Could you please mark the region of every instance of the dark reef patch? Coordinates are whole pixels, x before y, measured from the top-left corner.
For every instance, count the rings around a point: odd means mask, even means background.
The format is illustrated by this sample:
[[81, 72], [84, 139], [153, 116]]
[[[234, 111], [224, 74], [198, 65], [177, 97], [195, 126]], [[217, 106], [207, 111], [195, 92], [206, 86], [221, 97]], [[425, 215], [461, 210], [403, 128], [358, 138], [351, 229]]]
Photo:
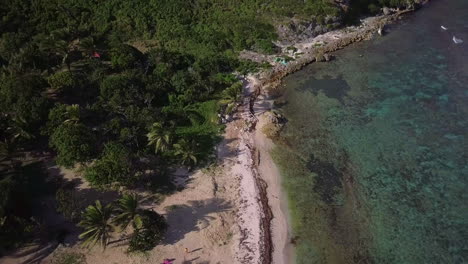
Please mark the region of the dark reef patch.
[[334, 201], [334, 197], [339, 191], [342, 186], [343, 173], [332, 164], [332, 163], [319, 160], [312, 154], [311, 154], [306, 166], [307, 166], [308, 170], [318, 175], [315, 179], [314, 192], [320, 194], [321, 198], [325, 203], [329, 204]]

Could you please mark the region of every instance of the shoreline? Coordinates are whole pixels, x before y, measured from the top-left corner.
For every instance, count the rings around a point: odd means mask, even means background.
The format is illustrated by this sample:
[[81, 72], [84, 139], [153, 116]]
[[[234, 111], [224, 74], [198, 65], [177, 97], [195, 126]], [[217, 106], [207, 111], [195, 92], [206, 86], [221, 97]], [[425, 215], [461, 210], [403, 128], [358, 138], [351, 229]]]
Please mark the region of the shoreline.
[[[258, 89], [263, 90], [271, 91], [277, 88], [281, 83], [283, 78], [293, 73], [314, 62], [325, 62], [332, 59], [330, 54], [358, 42], [369, 40], [379, 33], [380, 29], [384, 29], [383, 34], [385, 35], [385, 26], [393, 23], [399, 19], [404, 15], [416, 11], [416, 9], [404, 9], [388, 15], [383, 15], [368, 17], [361, 20], [360, 26], [350, 26], [334, 30], [317, 36], [304, 41], [289, 45], [296, 48], [300, 56], [284, 65], [277, 62], [271, 69], [259, 72], [259, 85]], [[270, 56], [270, 63], [275, 57], [286, 56], [290, 56], [291, 54], [285, 52]], [[262, 92], [259, 90], [257, 96]]]
[[[350, 27], [332, 31], [294, 45], [303, 55], [286, 65], [276, 64], [270, 69], [244, 78], [244, 95], [242, 103], [234, 114], [234, 121], [227, 123], [222, 142], [216, 146], [217, 157], [218, 161], [216, 166], [195, 171], [178, 170], [175, 174], [176, 185], [182, 189], [159, 202], [153, 202], [144, 206], [164, 215], [174, 223], [169, 228], [164, 242], [156, 247], [145, 255], [131, 256], [124, 253], [121, 244], [116, 244], [103, 252], [98, 247], [87, 251], [78, 244], [64, 245], [53, 249], [54, 253], [44, 259], [41, 263], [52, 263], [55, 254], [70, 252], [84, 254], [90, 263], [128, 263], [136, 261], [140, 263], [158, 263], [167, 256], [177, 258], [176, 263], [184, 263], [195, 260], [217, 263], [272, 263], [276, 264], [294, 263], [295, 252], [291, 240], [291, 231], [287, 194], [282, 188], [282, 179], [278, 168], [269, 153], [275, 144], [262, 131], [262, 126], [270, 122], [264, 113], [273, 109], [273, 101], [270, 96], [273, 91], [279, 87], [283, 78], [292, 73], [315, 61], [322, 61], [324, 55], [345, 47], [353, 43], [368, 39], [377, 33], [378, 28], [397, 20], [400, 16], [413, 10], [405, 10], [391, 15], [366, 18], [363, 27]], [[62, 173], [68, 179], [72, 180], [80, 177], [79, 172], [64, 169], [54, 165], [47, 165], [48, 170]], [[31, 254], [0, 257], [0, 263], [4, 264], [26, 262]], [[84, 183], [78, 187], [87, 190], [91, 188]], [[42, 252], [32, 249], [32, 257]], [[316, 43], [327, 43], [317, 48]], [[188, 248], [190, 252], [183, 251]]]
[[[271, 263], [294, 263], [294, 249], [291, 244], [290, 217], [288, 209], [287, 193], [283, 191], [281, 175], [277, 166], [270, 154], [271, 150], [274, 148], [274, 144], [272, 140], [266, 137], [260, 129], [257, 129], [254, 136], [256, 150], [258, 159], [257, 164], [259, 174], [262, 180], [267, 184], [268, 188], [267, 196], [271, 210], [274, 212], [270, 228], [272, 238], [273, 248], [272, 256], [273, 258]], [[264, 118], [263, 114], [260, 114], [258, 126], [260, 127], [269, 121]]]
[[[352, 26], [328, 32], [303, 42], [292, 45], [303, 53], [301, 57], [285, 65], [275, 65], [269, 70], [261, 72], [255, 75], [249, 75], [245, 78], [244, 91], [245, 96], [243, 104], [238, 111], [247, 123], [247, 127], [241, 135], [251, 152], [250, 156], [254, 158], [251, 163], [252, 176], [255, 182], [258, 197], [258, 204], [261, 209], [261, 231], [266, 233], [260, 234], [259, 247], [259, 263], [294, 263], [295, 255], [294, 248], [291, 242], [291, 234], [290, 217], [287, 199], [287, 193], [282, 189], [280, 172], [269, 153], [275, 144], [261, 130], [262, 126], [268, 121], [263, 118], [263, 113], [273, 110], [273, 102], [269, 94], [279, 87], [283, 78], [314, 62], [327, 61], [328, 54], [346, 47], [354, 43], [370, 39], [376, 35], [380, 29], [398, 20], [403, 15], [416, 10], [402, 10], [392, 14], [366, 18], [359, 27]], [[326, 44], [318, 48], [312, 48], [318, 42]]]

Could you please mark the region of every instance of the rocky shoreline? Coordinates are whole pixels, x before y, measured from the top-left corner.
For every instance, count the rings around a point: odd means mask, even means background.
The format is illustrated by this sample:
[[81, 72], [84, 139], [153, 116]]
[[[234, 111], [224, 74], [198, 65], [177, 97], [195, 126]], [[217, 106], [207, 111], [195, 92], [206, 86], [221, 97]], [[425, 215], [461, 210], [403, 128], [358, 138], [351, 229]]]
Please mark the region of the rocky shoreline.
[[370, 39], [384, 29], [386, 25], [390, 24], [398, 20], [402, 15], [416, 11], [413, 9], [408, 9], [406, 10], [396, 11], [395, 13], [391, 14], [368, 18], [361, 27], [351, 27], [328, 32], [305, 42], [302, 42], [292, 45], [296, 47], [303, 45], [308, 42], [313, 42], [313, 39], [328, 35], [333, 36], [333, 38], [326, 38], [329, 42], [320, 47], [314, 48], [310, 47], [305, 50], [300, 50], [304, 53], [300, 57], [290, 62], [286, 65], [275, 65], [272, 69], [260, 73], [260, 83], [259, 88], [271, 90], [276, 89], [280, 84], [283, 78], [290, 74], [300, 70], [304, 67], [311, 63], [316, 62], [328, 61], [327, 57], [331, 59], [330, 53], [344, 48], [354, 43]]

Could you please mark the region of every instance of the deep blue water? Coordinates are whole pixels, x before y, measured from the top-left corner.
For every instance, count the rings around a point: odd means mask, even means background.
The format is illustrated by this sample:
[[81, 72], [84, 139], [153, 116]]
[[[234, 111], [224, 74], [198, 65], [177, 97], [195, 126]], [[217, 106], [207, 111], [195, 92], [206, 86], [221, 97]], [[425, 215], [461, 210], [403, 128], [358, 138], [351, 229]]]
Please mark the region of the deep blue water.
[[[336, 60], [329, 63], [316, 63], [285, 79], [284, 106], [280, 109], [289, 120], [282, 134], [282, 139], [273, 155], [280, 167], [288, 195], [294, 233], [296, 237], [297, 263], [468, 263], [468, 140], [468, 0], [435, 0], [421, 10], [390, 27], [388, 35], [336, 52]], [[465, 41], [456, 45], [452, 40], [453, 36]], [[441, 25], [448, 27], [447, 31], [441, 30]]]

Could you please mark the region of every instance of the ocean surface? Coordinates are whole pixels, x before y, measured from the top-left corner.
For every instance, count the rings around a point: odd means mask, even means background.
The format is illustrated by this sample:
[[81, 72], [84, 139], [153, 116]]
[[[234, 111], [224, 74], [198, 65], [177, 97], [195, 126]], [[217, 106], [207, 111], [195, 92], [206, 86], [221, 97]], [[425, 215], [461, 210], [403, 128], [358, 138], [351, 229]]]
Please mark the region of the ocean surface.
[[[410, 15], [388, 29], [388, 35], [354, 45], [336, 53], [336, 59], [328, 63], [315, 63], [285, 79], [283, 95], [276, 100], [277, 110], [289, 119], [272, 154], [280, 169], [288, 199], [297, 263], [396, 263], [400, 264], [435, 263], [468, 263], [468, 0], [434, 0], [420, 11]], [[460, 44], [453, 43], [452, 36], [465, 41]]]

